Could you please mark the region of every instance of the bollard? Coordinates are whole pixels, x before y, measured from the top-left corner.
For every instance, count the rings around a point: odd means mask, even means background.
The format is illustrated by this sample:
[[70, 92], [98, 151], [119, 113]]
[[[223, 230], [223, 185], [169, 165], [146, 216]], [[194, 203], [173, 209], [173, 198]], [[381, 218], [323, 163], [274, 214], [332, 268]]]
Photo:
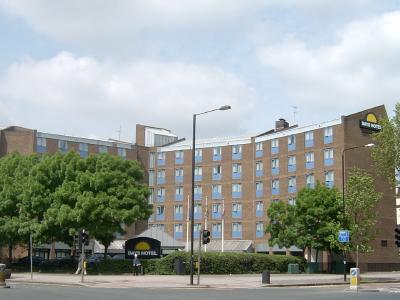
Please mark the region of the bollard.
[[270, 271], [268, 270], [266, 270], [262, 272], [262, 283], [265, 284], [270, 284]]
[[6, 275], [5, 271], [6, 265], [4, 264], [0, 264], [0, 287], [5, 287], [6, 285], [5, 281], [6, 277]]

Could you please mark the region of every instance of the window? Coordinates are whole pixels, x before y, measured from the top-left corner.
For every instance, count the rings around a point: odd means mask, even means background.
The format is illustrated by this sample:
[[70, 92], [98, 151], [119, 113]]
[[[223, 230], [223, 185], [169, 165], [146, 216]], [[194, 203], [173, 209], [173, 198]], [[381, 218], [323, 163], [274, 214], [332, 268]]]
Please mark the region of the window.
[[333, 149], [329, 148], [331, 149], [325, 149], [324, 152], [324, 159], [333, 159]]
[[164, 213], [164, 206], [157, 206], [156, 209], [156, 214], [159, 215], [163, 215]]
[[202, 167], [195, 167], [194, 174], [195, 172], [195, 176], [202, 176]]
[[325, 174], [325, 185], [328, 187], [333, 187], [334, 183], [334, 172], [332, 171], [327, 171]]
[[232, 212], [235, 213], [242, 212], [242, 204], [240, 203], [233, 203], [232, 206]]
[[256, 182], [256, 191], [262, 191], [263, 189], [263, 182]]
[[175, 158], [178, 159], [183, 159], [184, 157], [184, 151], [182, 150], [178, 150], [180, 151], [175, 151]]
[[256, 142], [256, 151], [263, 151], [263, 146], [262, 142], [258, 142], [257, 144]]
[[216, 224], [212, 224], [212, 237], [220, 237], [221, 235], [222, 228], [222, 224], [220, 223], [214, 223]]
[[194, 207], [194, 213], [197, 214], [201, 213], [202, 211], [202, 205], [200, 204], [195, 204]]
[[242, 165], [237, 163], [233, 163], [235, 164], [232, 164], [232, 172], [235, 173], [241, 173], [242, 171]]
[[88, 152], [88, 144], [83, 143], [79, 143], [79, 151], [86, 152]]
[[242, 190], [242, 188], [241, 184], [232, 184], [232, 192], [239, 192], [239, 194]]
[[387, 247], [388, 245], [388, 241], [386, 240], [381, 240], [381, 247]]
[[222, 185], [218, 185], [220, 184], [216, 185], [212, 185], [212, 192], [215, 193], [222, 193]]
[[68, 151], [68, 142], [64, 140], [59, 140], [58, 143], [58, 148], [61, 152], [65, 152]]
[[158, 188], [157, 191], [157, 196], [160, 197], [165, 197], [165, 188]]
[[288, 193], [295, 193], [297, 189], [296, 188], [296, 177], [289, 177], [288, 180]]
[[292, 206], [296, 205], [296, 198], [289, 198], [288, 200], [288, 204]]
[[280, 193], [279, 186], [279, 179], [275, 179], [271, 181], [272, 193], [272, 195], [278, 195]]
[[232, 238], [241, 238], [242, 228], [242, 224], [240, 223], [232, 223]]
[[178, 177], [182, 177], [184, 173], [184, 169], [182, 168], [178, 168], [180, 169], [176, 169], [175, 172], [175, 176]]
[[213, 166], [213, 174], [221, 174], [222, 172], [222, 170], [221, 165], [215, 165], [217, 166]]
[[274, 148], [278, 148], [279, 146], [279, 140], [278, 139], [275, 139], [271, 140], [271, 147]]
[[195, 185], [194, 188], [194, 193], [200, 195], [202, 194], [202, 186], [198, 185]]
[[279, 168], [279, 159], [272, 159], [271, 162], [271, 167], [274, 168]]
[[232, 153], [234, 154], [238, 154], [242, 153], [242, 145], [233, 145], [232, 148]]
[[154, 185], [155, 181], [154, 175], [154, 171], [153, 170], [149, 170], [149, 185], [152, 186]]
[[278, 199], [272, 199], [271, 202], [274, 203], [280, 202], [280, 200]]
[[158, 152], [157, 157], [158, 160], [165, 160], [165, 152]]
[[118, 155], [122, 158], [126, 158], [126, 149], [124, 148], [117, 148], [118, 150]]
[[148, 201], [149, 204], [153, 204], [154, 202], [154, 188], [149, 188], [149, 192]]
[[178, 195], [183, 196], [183, 186], [177, 186], [175, 189], [175, 194]]
[[305, 154], [306, 162], [314, 162], [314, 152], [308, 152]]
[[291, 135], [289, 136], [288, 137], [288, 145], [294, 145], [296, 142], [296, 137], [295, 135]]
[[183, 231], [183, 225], [181, 224], [175, 224], [174, 227], [175, 229], [174, 230], [175, 232], [179, 232], [182, 233]]
[[196, 149], [195, 152], [195, 156], [198, 157], [202, 157], [202, 149]]
[[41, 137], [37, 137], [37, 141], [36, 139], [37, 145], [37, 152], [39, 153], [43, 153], [47, 151], [46, 145], [47, 143], [46, 138]]
[[[155, 164], [155, 155], [157, 155], [153, 152], [150, 152], [149, 155], [149, 166], [150, 168], [154, 168]], [[99, 148], [99, 153], [100, 151], [100, 146]]]
[[263, 211], [264, 208], [263, 203], [264, 202], [259, 201], [257, 202], [256, 203], [256, 211]]
[[307, 188], [314, 188], [315, 183], [315, 179], [313, 174], [310, 174], [306, 175], [306, 184]]
[[202, 229], [201, 223], [195, 223], [194, 226], [194, 232], [195, 232], [199, 233]]
[[177, 239], [181, 239], [183, 236], [183, 224], [174, 224], [174, 237]]
[[165, 170], [158, 170], [157, 173], [157, 177], [161, 178], [165, 178]]
[[222, 153], [222, 148], [220, 147], [214, 147], [213, 150], [213, 154], [214, 156], [218, 156], [219, 154], [219, 157]]
[[259, 161], [257, 162], [256, 163], [256, 171], [263, 171], [263, 162]]
[[314, 143], [314, 136], [313, 131], [310, 131], [305, 133], [305, 147], [313, 147]]
[[[108, 153], [108, 147], [104, 145], [99, 145], [98, 147], [98, 151], [100, 154], [103, 153]], [[149, 162], [150, 164], [150, 168], [154, 168], [154, 157], [152, 162], [151, 158]]]
[[329, 144], [333, 142], [333, 128], [331, 127], [326, 127], [324, 130], [324, 144]]
[[175, 214], [183, 214], [183, 205], [176, 205], [175, 208]]
[[263, 222], [257, 222], [256, 225], [256, 237], [261, 238], [259, 237], [263, 237], [264, 231], [264, 229]]
[[292, 172], [296, 171], [296, 156], [289, 156], [288, 159], [288, 172]]
[[220, 204], [213, 204], [212, 207], [212, 213], [214, 214], [221, 213], [222, 211], [222, 205]]

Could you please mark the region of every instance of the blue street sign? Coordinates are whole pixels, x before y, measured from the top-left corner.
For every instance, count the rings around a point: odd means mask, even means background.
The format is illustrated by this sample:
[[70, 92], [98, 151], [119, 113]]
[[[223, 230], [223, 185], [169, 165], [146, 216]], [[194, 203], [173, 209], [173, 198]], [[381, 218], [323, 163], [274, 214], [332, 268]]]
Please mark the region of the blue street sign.
[[350, 238], [350, 234], [349, 230], [339, 230], [338, 237], [338, 241], [341, 243], [349, 243]]

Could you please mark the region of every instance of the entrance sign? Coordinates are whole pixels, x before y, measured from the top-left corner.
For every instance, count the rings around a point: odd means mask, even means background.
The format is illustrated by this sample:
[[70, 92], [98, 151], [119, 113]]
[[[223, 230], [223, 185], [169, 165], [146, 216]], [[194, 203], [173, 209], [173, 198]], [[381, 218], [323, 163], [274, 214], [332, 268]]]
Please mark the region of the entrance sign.
[[378, 122], [377, 117], [372, 113], [368, 113], [364, 120], [360, 120], [360, 127], [366, 129], [373, 131], [379, 131], [383, 128], [382, 127]]
[[146, 237], [138, 237], [125, 241], [125, 259], [133, 259], [137, 253], [138, 258], [142, 259], [153, 258], [159, 258], [161, 255], [161, 242], [155, 239]]
[[349, 243], [350, 239], [350, 234], [349, 230], [339, 230], [338, 239], [339, 242], [342, 243]]

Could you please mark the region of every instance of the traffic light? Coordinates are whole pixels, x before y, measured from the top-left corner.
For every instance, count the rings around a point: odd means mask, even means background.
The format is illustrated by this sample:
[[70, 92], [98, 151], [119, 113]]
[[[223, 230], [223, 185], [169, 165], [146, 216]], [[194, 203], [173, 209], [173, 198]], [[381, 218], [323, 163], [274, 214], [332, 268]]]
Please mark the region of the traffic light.
[[395, 229], [395, 243], [399, 248], [400, 246], [400, 226], [397, 226]]
[[88, 245], [89, 243], [89, 237], [86, 231], [84, 230], [86, 229], [83, 229], [79, 231], [79, 248], [83, 247], [82, 246], [82, 242], [84, 245]]
[[208, 230], [203, 230], [202, 235], [202, 244], [204, 245], [209, 243], [210, 241], [210, 231]]

